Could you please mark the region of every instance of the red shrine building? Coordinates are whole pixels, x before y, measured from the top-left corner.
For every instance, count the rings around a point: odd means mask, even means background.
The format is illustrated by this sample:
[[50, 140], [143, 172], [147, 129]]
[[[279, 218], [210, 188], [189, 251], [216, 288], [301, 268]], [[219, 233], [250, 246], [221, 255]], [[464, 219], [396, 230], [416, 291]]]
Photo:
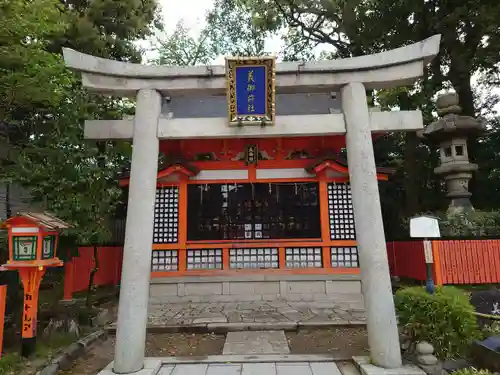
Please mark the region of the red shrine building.
[[[347, 291], [356, 306], [362, 305], [359, 263], [347, 161], [339, 156], [345, 145], [345, 136], [248, 139], [160, 140], [160, 150], [164, 157], [158, 169], [151, 268], [151, 302], [180, 301], [200, 301], [292, 298], [302, 300], [326, 298], [336, 300]], [[377, 180], [387, 180], [392, 170], [378, 167]], [[128, 186], [128, 178], [124, 177], [119, 184], [124, 187]], [[343, 282], [337, 287], [327, 288], [334, 282]]]

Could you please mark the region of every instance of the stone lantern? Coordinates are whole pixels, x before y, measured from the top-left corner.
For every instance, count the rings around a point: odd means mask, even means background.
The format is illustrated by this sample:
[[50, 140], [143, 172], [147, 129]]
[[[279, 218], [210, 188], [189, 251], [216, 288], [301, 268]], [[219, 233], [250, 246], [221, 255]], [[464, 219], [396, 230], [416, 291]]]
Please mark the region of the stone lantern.
[[434, 173], [443, 177], [447, 188], [447, 196], [451, 201], [447, 213], [452, 214], [473, 211], [473, 207], [470, 201], [471, 194], [467, 188], [474, 172], [478, 169], [478, 165], [469, 162], [467, 147], [467, 140], [470, 135], [478, 135], [485, 132], [485, 123], [472, 117], [460, 115], [462, 109], [459, 105], [459, 99], [457, 93], [446, 93], [441, 95], [436, 99], [437, 111], [440, 119], [426, 126], [421, 135], [439, 145], [440, 161], [440, 165], [434, 169]]

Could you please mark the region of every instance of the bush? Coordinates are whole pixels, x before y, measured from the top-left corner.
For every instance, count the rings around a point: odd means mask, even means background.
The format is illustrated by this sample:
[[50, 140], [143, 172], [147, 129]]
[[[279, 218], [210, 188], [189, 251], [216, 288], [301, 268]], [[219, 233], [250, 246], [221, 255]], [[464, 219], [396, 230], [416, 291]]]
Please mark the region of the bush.
[[480, 333], [474, 313], [474, 309], [465, 293], [455, 287], [445, 287], [437, 288], [436, 293], [432, 295], [428, 294], [423, 287], [408, 287], [396, 292], [395, 301], [399, 322], [404, 328], [406, 333], [415, 341], [429, 341], [434, 347], [436, 356], [443, 358], [451, 358], [462, 357], [467, 354], [473, 340], [480, 337]]

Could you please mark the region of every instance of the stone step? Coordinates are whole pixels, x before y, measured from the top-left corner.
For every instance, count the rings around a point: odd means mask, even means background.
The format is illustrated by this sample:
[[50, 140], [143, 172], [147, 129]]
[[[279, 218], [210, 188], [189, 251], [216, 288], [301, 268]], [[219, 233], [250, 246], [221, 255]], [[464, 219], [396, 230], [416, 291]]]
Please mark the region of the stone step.
[[228, 332], [223, 349], [223, 355], [241, 355], [264, 354], [289, 354], [290, 350], [288, 344], [285, 334], [283, 330], [278, 330], [274, 331], [250, 331]]

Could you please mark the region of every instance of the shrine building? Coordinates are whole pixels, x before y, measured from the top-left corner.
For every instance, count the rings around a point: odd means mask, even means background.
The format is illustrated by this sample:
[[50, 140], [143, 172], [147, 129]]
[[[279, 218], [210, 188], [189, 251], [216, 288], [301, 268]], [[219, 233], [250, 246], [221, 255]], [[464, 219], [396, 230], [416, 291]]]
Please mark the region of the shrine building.
[[[358, 308], [363, 308], [358, 254], [347, 162], [340, 154], [345, 145], [345, 135], [288, 137], [161, 140], [159, 146], [162, 162], [158, 166], [151, 265], [151, 284], [150, 303], [182, 301], [191, 302], [274, 300], [283, 299], [295, 301], [328, 300], [346, 303]], [[278, 116], [340, 113], [340, 101], [335, 94], [277, 94], [276, 109]], [[162, 116], [180, 118], [214, 118], [227, 116], [226, 97], [208, 97], [163, 99]], [[377, 180], [388, 180], [391, 169], [377, 168]], [[119, 184], [126, 188], [130, 180], [125, 176]]]

